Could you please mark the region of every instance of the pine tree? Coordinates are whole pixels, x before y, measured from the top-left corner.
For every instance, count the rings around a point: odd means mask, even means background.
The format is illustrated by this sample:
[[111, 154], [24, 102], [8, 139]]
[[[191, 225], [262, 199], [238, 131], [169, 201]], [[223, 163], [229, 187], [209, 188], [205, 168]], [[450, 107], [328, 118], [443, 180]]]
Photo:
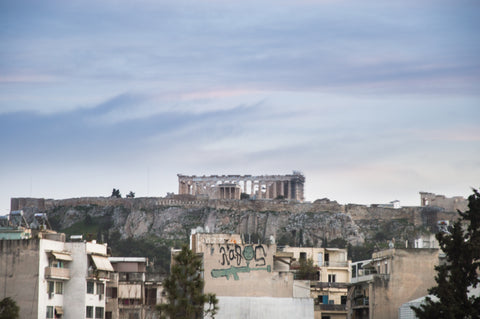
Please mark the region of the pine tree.
[[[204, 282], [201, 275], [202, 269], [202, 261], [200, 257], [195, 255], [186, 245], [181, 250], [174, 258], [174, 262], [171, 268], [170, 276], [164, 280], [163, 284], [167, 297], [167, 303], [163, 304], [157, 306], [157, 310], [160, 312], [161, 318], [173, 318], [192, 319], [203, 318], [208, 314], [212, 319], [218, 311], [218, 300], [214, 294], [203, 294]], [[209, 307], [206, 311], [204, 307], [205, 303], [209, 303]]]
[[19, 318], [19, 308], [16, 303], [12, 298], [8, 297], [7, 297], [0, 301], [0, 319], [15, 319]]
[[418, 318], [424, 319], [437, 318], [471, 318], [480, 318], [480, 296], [474, 296], [468, 297], [468, 293], [469, 289], [477, 287], [480, 282], [480, 194], [477, 190], [472, 190], [475, 192], [469, 198], [469, 210], [465, 212], [459, 212], [460, 218], [453, 226], [450, 232], [439, 232], [436, 237], [443, 251], [446, 255], [446, 262], [436, 267], [437, 275], [435, 279], [438, 285], [429, 289], [429, 293], [437, 297], [437, 302], [428, 297], [425, 303], [418, 307], [412, 307]]

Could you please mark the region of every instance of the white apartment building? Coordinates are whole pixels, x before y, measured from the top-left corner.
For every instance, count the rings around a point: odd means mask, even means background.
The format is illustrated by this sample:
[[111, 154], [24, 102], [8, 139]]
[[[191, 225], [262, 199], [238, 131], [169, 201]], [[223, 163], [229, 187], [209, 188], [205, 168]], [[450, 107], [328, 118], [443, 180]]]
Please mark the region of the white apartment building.
[[63, 318], [68, 319], [105, 319], [105, 289], [109, 274], [113, 269], [107, 257], [107, 245], [84, 241], [72, 242], [65, 242], [65, 235], [51, 231], [42, 231], [34, 235], [32, 239], [20, 239], [0, 240], [0, 272], [3, 276], [0, 280], [0, 299], [11, 297], [20, 308], [20, 319], [27, 319], [36, 318], [41, 319]]

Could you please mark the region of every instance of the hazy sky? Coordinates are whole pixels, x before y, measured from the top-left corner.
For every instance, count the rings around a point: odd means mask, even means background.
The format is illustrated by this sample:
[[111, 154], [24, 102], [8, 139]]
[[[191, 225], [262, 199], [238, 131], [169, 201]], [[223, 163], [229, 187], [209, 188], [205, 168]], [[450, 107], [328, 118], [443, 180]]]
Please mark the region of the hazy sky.
[[302, 0], [232, 1], [172, 1], [72, 0], [45, 1], [2, 0], [0, 6], [0, 215], [8, 213], [11, 197], [66, 198], [88, 196], [109, 196], [113, 188], [119, 188], [123, 195], [133, 190], [137, 196], [161, 196], [178, 191], [176, 174], [289, 174], [296, 169], [306, 175], [305, 193], [308, 201], [326, 197], [341, 203], [384, 203], [397, 199], [404, 205], [419, 205], [419, 190], [448, 195], [470, 195], [470, 187], [480, 187], [480, 4], [477, 0], [367, 1]]

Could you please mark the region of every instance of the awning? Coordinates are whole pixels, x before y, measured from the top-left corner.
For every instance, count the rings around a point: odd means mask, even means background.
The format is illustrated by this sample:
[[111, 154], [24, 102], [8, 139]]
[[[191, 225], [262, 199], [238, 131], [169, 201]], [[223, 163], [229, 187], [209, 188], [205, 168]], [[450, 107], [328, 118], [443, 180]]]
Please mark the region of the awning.
[[55, 314], [58, 315], [63, 315], [63, 308], [60, 306], [55, 306]]
[[109, 271], [113, 272], [114, 270], [110, 262], [107, 257], [95, 255], [91, 255], [93, 261], [97, 269], [100, 270]]
[[52, 255], [56, 258], [54, 259], [60, 260], [67, 261], [71, 261], [74, 259], [71, 256], [71, 255], [65, 253], [59, 252], [52, 252]]

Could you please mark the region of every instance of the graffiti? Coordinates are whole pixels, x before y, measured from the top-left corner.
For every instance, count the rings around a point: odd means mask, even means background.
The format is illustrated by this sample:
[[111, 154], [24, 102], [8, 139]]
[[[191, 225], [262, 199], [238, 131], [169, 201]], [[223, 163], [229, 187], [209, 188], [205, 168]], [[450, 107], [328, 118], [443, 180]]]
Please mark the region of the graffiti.
[[[222, 246], [219, 251], [220, 253], [220, 258], [219, 263], [223, 266], [230, 266], [230, 268], [222, 269], [213, 269], [211, 272], [212, 277], [216, 278], [223, 277], [229, 278], [231, 275], [235, 280], [239, 280], [238, 273], [247, 273], [251, 271], [256, 271], [265, 270], [271, 273], [271, 266], [266, 264], [266, 258], [267, 254], [263, 245], [251, 246], [253, 245], [244, 246], [243, 251], [241, 246], [237, 244], [231, 245], [227, 244], [226, 246]], [[255, 264], [255, 267], [250, 267], [250, 264]], [[243, 262], [247, 266], [240, 266]]]
[[[260, 245], [255, 247], [255, 261], [260, 263], [258, 263], [256, 263], [256, 266], [264, 266], [266, 263], [265, 258], [266, 254], [265, 250], [263, 246]], [[261, 261], [264, 263], [261, 263], [259, 262]]]
[[237, 266], [241, 265], [242, 259], [242, 253], [241, 248], [240, 246], [235, 244], [233, 249], [230, 249], [229, 245], [226, 248], [222, 246], [220, 249], [221, 257], [221, 265], [226, 265], [224, 264], [230, 265], [232, 261], [236, 261]]
[[271, 266], [269, 265], [265, 267], [250, 268], [249, 263], [250, 262], [247, 262], [247, 266], [239, 267], [231, 266], [230, 268], [224, 269], [212, 269], [211, 274], [213, 278], [226, 277], [227, 281], [231, 275], [235, 280], [239, 280], [238, 272], [239, 273], [248, 273], [251, 271], [255, 271], [266, 270], [267, 272], [271, 272]]

